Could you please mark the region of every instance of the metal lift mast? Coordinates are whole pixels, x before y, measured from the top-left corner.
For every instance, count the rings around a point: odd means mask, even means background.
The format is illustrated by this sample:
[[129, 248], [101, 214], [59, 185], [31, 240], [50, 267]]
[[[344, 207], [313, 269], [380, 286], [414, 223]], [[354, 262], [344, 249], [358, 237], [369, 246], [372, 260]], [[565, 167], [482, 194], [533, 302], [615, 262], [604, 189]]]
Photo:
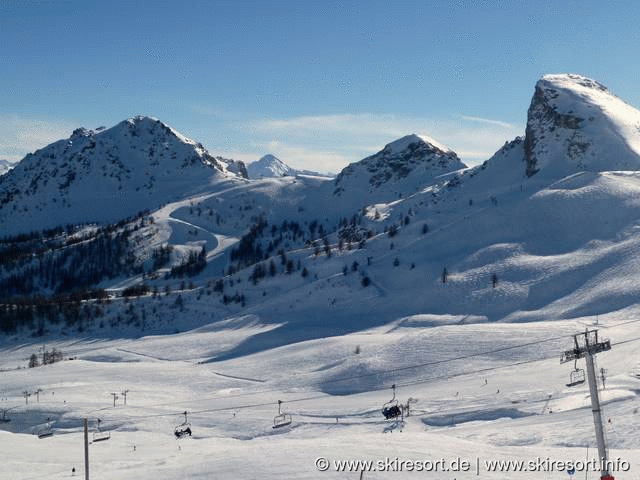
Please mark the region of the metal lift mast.
[[583, 333], [574, 335], [574, 348], [564, 352], [561, 358], [561, 363], [571, 362], [583, 358], [586, 360], [588, 381], [595, 427], [597, 445], [601, 471], [601, 480], [614, 480], [609, 471], [609, 466], [603, 427], [594, 360], [595, 355], [611, 349], [610, 340], [606, 340], [598, 341], [598, 330], [587, 330]]

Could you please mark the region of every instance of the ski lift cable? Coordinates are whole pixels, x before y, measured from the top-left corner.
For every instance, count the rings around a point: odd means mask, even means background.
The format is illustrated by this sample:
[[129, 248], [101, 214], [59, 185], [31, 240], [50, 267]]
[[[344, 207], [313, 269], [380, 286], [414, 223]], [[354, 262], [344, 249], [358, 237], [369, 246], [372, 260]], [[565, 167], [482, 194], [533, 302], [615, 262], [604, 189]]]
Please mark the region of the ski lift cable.
[[[502, 365], [442, 375], [415, 381], [396, 383], [396, 387], [403, 387], [427, 384], [436, 381], [452, 379], [464, 376], [487, 372], [555, 359], [555, 355], [547, 357], [525, 360]], [[264, 402], [206, 409], [189, 411], [189, 415], [196, 416], [200, 414], [250, 409], [274, 405], [272, 400], [268, 402]], [[136, 415], [120, 416], [112, 420], [128, 420], [179, 416], [184, 412], [170, 412], [166, 413]], [[331, 395], [325, 394], [291, 399], [282, 403], [299, 403], [327, 398]], [[385, 385], [367, 392], [372, 392], [388, 390], [389, 386]], [[164, 406], [163, 405], [148, 405], [146, 408], [160, 406]], [[195, 401], [211, 400], [211, 397], [206, 399], [196, 399]], [[274, 389], [270, 391], [282, 392], [282, 389]], [[212, 400], [221, 399], [225, 399], [225, 397], [216, 397]], [[640, 337], [636, 339], [640, 341]]]
[[442, 359], [391, 369], [382, 370], [370, 373], [337, 378], [324, 381], [325, 384], [362, 378], [381, 375], [388, 373], [394, 373], [403, 371], [446, 363], [484, 356], [525, 347], [572, 337], [572, 335], [563, 335], [561, 336], [553, 337], [521, 344], [508, 346], [495, 349], [478, 352], [472, 354], [464, 355]]
[[634, 338], [628, 339], [619, 341], [614, 343], [612, 341], [611, 345], [613, 346], [624, 345], [622, 344], [632, 343], [638, 341], [640, 341], [640, 337], [636, 337]]
[[[442, 380], [451, 379], [463, 376], [489, 372], [506, 368], [555, 359], [555, 356], [527, 360], [491, 367], [443, 375], [422, 380], [400, 383], [395, 384], [398, 387], [404, 387], [430, 383], [437, 380]], [[197, 410], [189, 412], [192, 415], [257, 408], [273, 405], [273, 400], [269, 402], [265, 402], [207, 409]], [[176, 416], [183, 413], [171, 412], [167, 413], [121, 416], [117, 418], [123, 420], [127, 420], [153, 418]], [[299, 403], [328, 398], [327, 394], [305, 397], [288, 400], [283, 403]], [[640, 337], [627, 340], [618, 343], [628, 343], [634, 341], [640, 341]], [[388, 390], [388, 386], [387, 386], [368, 391], [370, 392]], [[420, 415], [432, 414], [438, 412], [426, 412]], [[533, 403], [538, 403], [547, 400], [545, 399]], [[223, 396], [218, 398], [224, 399]], [[478, 356], [476, 354], [471, 356]], [[362, 376], [369, 376], [368, 374]]]
[[[448, 374], [417, 381], [400, 383], [396, 383], [396, 387], [403, 387], [430, 383], [437, 380], [443, 380], [492, 371], [543, 361], [555, 359], [555, 355], [544, 358], [540, 358], [516, 362], [508, 364], [461, 372], [453, 374]], [[267, 406], [272, 406], [274, 402], [265, 402], [207, 409], [189, 411], [190, 415], [247, 409], [257, 408]], [[139, 419], [163, 417], [174, 416], [178, 416], [183, 413], [169, 412], [171, 413], [163, 413], [143, 415], [135, 415], [123, 416], [117, 417], [122, 420], [131, 419]], [[291, 399], [282, 403], [298, 403], [321, 399], [325, 399], [331, 396], [327, 394]], [[389, 386], [385, 386], [368, 391], [370, 392], [388, 390]], [[219, 398], [224, 399], [224, 397]]]
[[[325, 380], [321, 383], [326, 384], [336, 383], [363, 378], [372, 377], [415, 369], [430, 366], [479, 357], [539, 344], [569, 338], [573, 338], [573, 335], [562, 335], [554, 337], [538, 340], [521, 344], [507, 346], [475, 353], [437, 360], [390, 369], [382, 370], [374, 372], [331, 379]], [[267, 393], [281, 392], [283, 387], [275, 387], [273, 388], [265, 389], [232, 395], [224, 396], [202, 397], [200, 401], [235, 398], [257, 395]], [[193, 400], [186, 400], [182, 401], [159, 403], [151, 405], [156, 407], [163, 406], [170, 406], [193, 402]], [[304, 384], [290, 385], [289, 388], [298, 388], [311, 387], [316, 384]], [[96, 409], [91, 410], [93, 413]]]
[[[468, 372], [460, 372], [453, 374], [447, 374], [422, 380], [402, 383], [397, 383], [397, 386], [406, 386], [417, 385], [431, 382], [435, 380], [444, 380], [477, 373], [482, 373], [512, 366], [516, 366], [554, 358], [555, 356], [550, 357], [533, 359], [504, 365], [483, 368]], [[266, 393], [282, 392], [282, 388], [273, 388], [230, 396], [205, 397], [197, 399], [198, 402], [213, 400], [222, 400], [247, 396], [251, 396]], [[411, 368], [418, 368], [417, 364], [409, 367], [403, 367], [399, 369], [384, 370], [374, 373], [370, 373], [348, 377], [350, 379], [355, 379], [373, 376], [382, 376], [386, 373], [390, 373]], [[267, 402], [265, 403], [258, 403], [233, 407], [225, 407], [221, 409], [216, 409], [212, 411], [226, 411], [230, 410], [271, 405], [274, 402]], [[192, 399], [181, 402], [153, 404], [148, 406], [155, 407], [168, 406], [180, 403], [195, 402]], [[469, 355], [468, 357], [456, 357], [455, 360], [475, 357], [482, 354], [481, 353]], [[323, 383], [332, 383], [337, 380], [344, 381], [347, 377], [343, 377], [339, 379], [324, 381]], [[305, 385], [295, 385], [295, 388], [308, 387], [314, 386], [314, 384], [309, 384]], [[150, 416], [168, 416], [175, 415], [175, 413], [157, 414]], [[391, 387], [385, 386], [370, 391], [382, 391]], [[436, 363], [444, 363], [448, 361], [454, 361], [454, 359], [448, 360], [444, 359], [433, 362]], [[205, 413], [211, 412], [210, 410], [201, 412], [193, 411], [190, 414]], [[299, 399], [287, 400], [287, 403], [302, 401]], [[147, 416], [134, 416], [131, 418], [147, 418]], [[319, 397], [313, 397], [313, 399], [322, 398], [326, 396], [326, 394]], [[515, 346], [506, 348], [517, 348]]]
[[[111, 344], [109, 345], [104, 345], [96, 347], [85, 347], [67, 350], [64, 351], [70, 355], [75, 355], [87, 352], [93, 352], [108, 349], [113, 349], [117, 347]], [[572, 338], [573, 334], [568, 334], [555, 337], [544, 339], [510, 347], [506, 347], [506, 349], [515, 348], [533, 345], [540, 343], [567, 338]], [[611, 329], [617, 327], [640, 322], [640, 319], [636, 319], [618, 323], [614, 325], [600, 325], [601, 328]], [[484, 353], [479, 353], [476, 355], [481, 355]], [[489, 354], [493, 352], [485, 352]], [[498, 352], [503, 350], [499, 349]]]
[[[573, 338], [573, 335], [562, 335], [520, 344], [507, 346], [475, 353], [442, 359], [390, 369], [381, 370], [376, 372], [348, 376], [325, 380], [321, 383], [326, 384], [377, 376], [430, 366], [479, 357], [539, 344], [569, 338]], [[237, 397], [262, 393], [267, 393], [281, 391], [283, 388], [273, 388], [247, 394], [238, 394]], [[299, 384], [292, 387], [298, 388], [308, 386], [313, 386], [313, 384]], [[233, 398], [232, 397], [215, 397], [209, 399], [213, 400], [216, 399]]]
[[[560, 340], [567, 338], [573, 338], [573, 334], [566, 334], [514, 345], [507, 346], [466, 355], [442, 359], [390, 369], [382, 370], [365, 374], [356, 375], [326, 380], [322, 383], [339, 383], [339, 382], [381, 375], [409, 370], [429, 366], [494, 354], [525, 347]], [[243, 393], [231, 396], [223, 396], [209, 397], [202, 400], [210, 400], [234, 398], [254, 395], [263, 393], [280, 392], [283, 388], [273, 388], [247, 393]], [[623, 322], [606, 327], [609, 329], [640, 322], [640, 319]], [[189, 401], [181, 401], [177, 402], [169, 402], [161, 404], [155, 404], [155, 406], [164, 406], [177, 405]], [[640, 340], [640, 336], [638, 338], [626, 340], [614, 343], [611, 345], [619, 345]], [[114, 348], [111, 346], [104, 346], [97, 349]], [[295, 385], [296, 388], [313, 385], [303, 385]]]
[[[422, 380], [397, 383], [397, 386], [405, 387], [430, 383], [434, 381], [451, 379], [463, 376], [486, 372], [548, 360], [556, 357], [549, 357], [537, 358], [508, 364], [461, 372], [432, 377]], [[193, 411], [190, 413], [193, 415], [255, 408], [272, 405], [274, 402], [257, 403]], [[476, 357], [480, 355], [507, 350], [539, 343], [543, 341], [536, 341], [524, 344], [516, 345], [479, 353], [431, 362], [422, 365], [436, 364], [457, 360]], [[121, 419], [138, 419], [162, 417], [175, 416], [175, 412], [167, 413], [119, 417]], [[417, 368], [418, 364], [414, 366], [388, 370], [375, 373], [348, 377], [351, 379], [369, 377], [373, 375], [381, 375], [411, 368]], [[326, 394], [289, 400], [285, 403], [297, 403], [319, 399], [328, 398]], [[279, 392], [283, 389], [274, 389], [257, 392], [253, 392], [238, 396], [247, 396], [262, 393]], [[612, 345], [619, 345], [636, 341], [640, 341], [640, 337], [619, 341]], [[389, 386], [385, 386], [370, 391], [369, 392], [387, 390]], [[230, 397], [214, 397], [200, 400], [208, 400], [225, 399]], [[553, 340], [567, 337], [553, 337]], [[162, 406], [162, 404], [158, 404], [153, 406]], [[344, 380], [346, 376], [338, 380]]]
[[[383, 370], [379, 372], [346, 377], [325, 381], [324, 383], [335, 383], [335, 382], [381, 375], [416, 368], [466, 359], [491, 354], [538, 344], [545, 342], [567, 338], [569, 335], [564, 335], [521, 344], [445, 359], [393, 369]], [[502, 365], [438, 376], [416, 381], [396, 383], [398, 387], [404, 387], [424, 384], [439, 380], [444, 380], [518, 366], [554, 359], [556, 356], [539, 358], [526, 360]], [[273, 405], [273, 401], [265, 402], [191, 411], [191, 415], [256, 408]], [[142, 419], [175, 416], [182, 413], [171, 412], [154, 414], [121, 416], [117, 418], [123, 420], [130, 419]], [[312, 396], [288, 400], [284, 403], [298, 403], [327, 398], [327, 394]], [[275, 388], [258, 392], [253, 392], [237, 396], [247, 396], [262, 393], [279, 392], [283, 390]], [[640, 341], [640, 337], [637, 337], [616, 342], [611, 345], [620, 345]], [[218, 396], [201, 399], [196, 399], [199, 401], [213, 400], [230, 398]], [[386, 386], [368, 391], [370, 392], [386, 390], [390, 387]], [[146, 407], [163, 406], [163, 404], [147, 405]], [[625, 324], [639, 322], [640, 320], [625, 322]]]
[[[415, 382], [409, 382], [402, 384], [398, 384], [395, 386], [409, 386], [429, 383], [435, 380], [441, 380], [490, 371], [547, 360], [555, 359], [555, 356], [542, 359], [529, 360], [493, 367], [489, 367], [472, 371], [455, 373], [457, 374], [444, 375]], [[271, 402], [266, 402], [208, 409], [193, 411], [188, 413], [193, 416], [206, 413], [212, 413], [256, 408], [274, 405], [272, 400]], [[143, 415], [122, 416], [118, 418], [122, 420], [126, 419], [130, 420], [174, 416], [181, 415], [177, 412], [166, 413]], [[330, 395], [325, 394], [288, 400], [282, 403], [299, 403], [328, 398]], [[379, 391], [388, 390], [389, 387], [375, 389], [370, 391]], [[545, 399], [539, 401], [547, 401]]]

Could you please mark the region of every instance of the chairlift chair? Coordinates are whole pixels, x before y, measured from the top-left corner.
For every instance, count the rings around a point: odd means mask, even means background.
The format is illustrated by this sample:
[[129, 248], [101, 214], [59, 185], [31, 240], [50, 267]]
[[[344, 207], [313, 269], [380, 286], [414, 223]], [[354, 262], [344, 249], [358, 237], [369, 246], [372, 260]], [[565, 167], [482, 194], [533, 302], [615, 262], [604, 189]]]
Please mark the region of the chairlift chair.
[[585, 382], [585, 373], [584, 369], [577, 368], [577, 360], [574, 366], [574, 370], [570, 373], [570, 381], [565, 385], [568, 387], [572, 387], [580, 385]]
[[277, 429], [275, 428], [279, 428], [292, 424], [292, 418], [290, 414], [281, 412], [281, 407], [282, 401], [278, 399], [278, 415], [274, 417], [274, 423], [272, 428]]
[[184, 414], [185, 418], [185, 421], [181, 424], [175, 427], [174, 433], [177, 439], [178, 439], [186, 435], [192, 436], [191, 425], [188, 421], [187, 417], [187, 413], [185, 410]]
[[94, 444], [96, 442], [105, 441], [110, 439], [110, 431], [102, 431], [100, 427], [101, 420], [97, 418], [97, 427], [96, 431], [93, 432], [93, 440]]
[[393, 398], [388, 402], [383, 405], [382, 412], [383, 416], [388, 420], [391, 419], [396, 418], [402, 415], [401, 409], [396, 398], [396, 384], [392, 385], [393, 394]]
[[39, 430], [37, 434], [40, 439], [49, 437], [53, 435], [53, 430], [52, 426], [50, 422], [48, 422], [44, 427]]
[[7, 410], [3, 410], [2, 415], [2, 416], [0, 419], [0, 423], [6, 423], [10, 421], [10, 418], [7, 418], [6, 413], [7, 415]]

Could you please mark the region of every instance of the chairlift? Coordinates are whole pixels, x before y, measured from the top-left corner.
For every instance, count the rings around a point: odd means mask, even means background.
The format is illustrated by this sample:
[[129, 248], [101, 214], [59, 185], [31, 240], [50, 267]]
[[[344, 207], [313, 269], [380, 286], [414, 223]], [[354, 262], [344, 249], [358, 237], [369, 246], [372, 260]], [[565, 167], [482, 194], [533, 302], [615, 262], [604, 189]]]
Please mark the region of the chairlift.
[[102, 431], [100, 427], [101, 420], [97, 418], [97, 427], [96, 431], [93, 432], [93, 443], [103, 441], [109, 440], [110, 438], [110, 431]]
[[183, 423], [175, 427], [174, 433], [177, 439], [178, 439], [186, 435], [192, 436], [191, 425], [188, 421], [187, 417], [187, 413], [186, 411], [182, 414], [184, 414], [185, 419]]
[[292, 418], [290, 414], [281, 412], [281, 407], [282, 401], [278, 399], [278, 415], [274, 417], [274, 423], [272, 428], [277, 429], [275, 428], [279, 428], [292, 424]]
[[54, 434], [52, 426], [50, 422], [48, 421], [46, 425], [42, 428], [39, 430], [37, 434], [39, 439], [46, 438], [52, 436]]
[[388, 402], [383, 405], [382, 412], [383, 415], [387, 420], [396, 418], [402, 415], [402, 411], [400, 407], [396, 398], [396, 384], [392, 385], [393, 394], [393, 398]]
[[10, 421], [10, 418], [7, 418], [6, 413], [7, 415], [7, 410], [3, 410], [2, 415], [2, 416], [0, 419], [0, 423], [6, 423]]
[[570, 374], [570, 381], [565, 385], [568, 387], [572, 387], [580, 385], [585, 382], [585, 373], [584, 369], [577, 368], [577, 359], [574, 365], [574, 370]]

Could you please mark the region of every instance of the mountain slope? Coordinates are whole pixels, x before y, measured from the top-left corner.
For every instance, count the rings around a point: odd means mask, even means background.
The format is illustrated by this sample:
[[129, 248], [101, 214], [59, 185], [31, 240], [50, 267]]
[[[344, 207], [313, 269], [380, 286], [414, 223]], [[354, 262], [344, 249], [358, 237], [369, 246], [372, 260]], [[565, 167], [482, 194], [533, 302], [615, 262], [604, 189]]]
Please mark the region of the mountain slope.
[[525, 142], [525, 162], [527, 175], [532, 176], [538, 172], [547, 177], [559, 177], [582, 171], [640, 170], [640, 112], [614, 95], [598, 82], [579, 75], [569, 74], [545, 75], [537, 82], [533, 99], [528, 112]]
[[[299, 341], [357, 331], [415, 315], [459, 316], [467, 321], [514, 321], [571, 318], [584, 314], [604, 314], [633, 306], [640, 295], [636, 258], [640, 256], [639, 224], [640, 180], [638, 172], [580, 171], [552, 153], [562, 149], [567, 136], [537, 137], [536, 146], [540, 172], [526, 176], [527, 139], [515, 138], [481, 166], [465, 169], [453, 152], [412, 135], [389, 144], [380, 152], [346, 168], [335, 181], [288, 177], [233, 183], [230, 188], [182, 199], [163, 212], [155, 211], [153, 228], [161, 230], [152, 244], [157, 247], [167, 242], [175, 246], [172, 256], [158, 271], [146, 271], [150, 288], [178, 290], [187, 313], [173, 312], [178, 324], [195, 310], [202, 313], [188, 318], [211, 318], [210, 310], [220, 319], [251, 312], [264, 323], [279, 326], [261, 333], [215, 359], [230, 358]], [[210, 255], [206, 268], [193, 277], [194, 289], [166, 277], [167, 271], [203, 244]], [[594, 94], [573, 97], [563, 108], [567, 111], [604, 110]], [[115, 292], [144, 280], [135, 276], [100, 285]], [[596, 149], [600, 136], [607, 134], [594, 128], [578, 132]], [[620, 145], [632, 145], [633, 135], [619, 128]], [[611, 159], [618, 168], [635, 155], [627, 149], [627, 157]], [[531, 114], [529, 125], [532, 129], [546, 120]], [[200, 305], [196, 299], [203, 288], [210, 291]], [[629, 124], [621, 114], [617, 125]], [[589, 83], [587, 87], [612, 96]], [[117, 318], [118, 306], [109, 314]]]
[[69, 139], [56, 142], [27, 156], [9, 173], [0, 177], [0, 221], [3, 225], [3, 234], [10, 234], [47, 228], [70, 223], [91, 222], [114, 222], [147, 209], [155, 208], [170, 201], [184, 198], [203, 191], [222, 181], [241, 181], [243, 165], [210, 155], [201, 144], [188, 139], [158, 120], [147, 117], [135, 117], [120, 123], [109, 129], [96, 132], [78, 128]]

